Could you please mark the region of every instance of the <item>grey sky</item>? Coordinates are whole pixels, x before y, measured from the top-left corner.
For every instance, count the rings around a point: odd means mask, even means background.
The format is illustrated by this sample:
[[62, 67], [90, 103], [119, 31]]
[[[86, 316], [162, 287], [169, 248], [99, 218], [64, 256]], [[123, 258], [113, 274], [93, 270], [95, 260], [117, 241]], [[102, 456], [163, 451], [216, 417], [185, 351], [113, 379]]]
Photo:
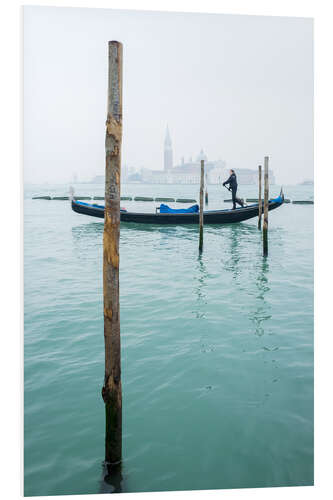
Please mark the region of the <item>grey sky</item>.
[[173, 143], [174, 162], [179, 163], [181, 157], [196, 156], [202, 147], [209, 159], [224, 159], [230, 168], [256, 168], [268, 154], [278, 183], [294, 183], [313, 177], [313, 71], [312, 20], [299, 18], [148, 12], [95, 9], [24, 7], [24, 173], [26, 182], [68, 182], [76, 171], [80, 179], [87, 180], [104, 171], [104, 145], [107, 85], [107, 40], [120, 40], [124, 46], [123, 137], [123, 162], [131, 166], [163, 169], [163, 142], [167, 122]]

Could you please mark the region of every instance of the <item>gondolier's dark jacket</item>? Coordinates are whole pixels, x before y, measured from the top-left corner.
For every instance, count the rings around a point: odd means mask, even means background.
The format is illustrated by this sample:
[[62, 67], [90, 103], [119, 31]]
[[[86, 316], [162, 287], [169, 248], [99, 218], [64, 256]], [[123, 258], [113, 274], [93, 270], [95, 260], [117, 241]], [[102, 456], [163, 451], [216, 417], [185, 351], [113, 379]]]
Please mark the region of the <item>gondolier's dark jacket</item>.
[[231, 189], [237, 189], [237, 179], [236, 174], [232, 173], [229, 178], [223, 183], [224, 187], [226, 184], [229, 184]]

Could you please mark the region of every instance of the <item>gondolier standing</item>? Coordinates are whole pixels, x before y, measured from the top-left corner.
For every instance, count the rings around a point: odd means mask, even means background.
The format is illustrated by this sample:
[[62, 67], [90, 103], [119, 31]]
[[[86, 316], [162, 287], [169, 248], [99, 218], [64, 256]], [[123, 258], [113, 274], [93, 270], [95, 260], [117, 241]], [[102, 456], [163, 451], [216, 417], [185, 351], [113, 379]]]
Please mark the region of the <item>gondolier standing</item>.
[[[237, 189], [238, 185], [237, 182], [237, 178], [234, 170], [232, 169], [230, 169], [230, 175], [228, 179], [224, 182], [223, 181], [223, 186], [226, 186], [228, 183], [230, 187], [231, 192], [232, 190], [232, 195], [233, 209], [236, 209], [236, 201], [239, 202], [236, 198]], [[244, 206], [241, 204], [240, 202], [241, 206]]]

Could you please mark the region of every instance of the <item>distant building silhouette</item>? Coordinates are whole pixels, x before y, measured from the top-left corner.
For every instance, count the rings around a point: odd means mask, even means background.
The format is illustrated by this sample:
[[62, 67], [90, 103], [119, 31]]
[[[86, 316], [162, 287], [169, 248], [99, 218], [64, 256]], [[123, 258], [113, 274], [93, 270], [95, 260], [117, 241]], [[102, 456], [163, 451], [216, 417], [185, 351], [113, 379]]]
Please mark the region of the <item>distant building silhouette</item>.
[[166, 132], [164, 143], [164, 171], [167, 171], [173, 167], [173, 157], [172, 144], [168, 126], [167, 125]]
[[[193, 160], [191, 155], [187, 162], [182, 156], [180, 164], [173, 166], [173, 159], [172, 143], [168, 126], [167, 125], [164, 143], [164, 170], [152, 170], [143, 168], [141, 172], [143, 182], [155, 184], [200, 184], [200, 168], [201, 160], [205, 161], [205, 168], [206, 180], [208, 184], [217, 184], [221, 183], [229, 177], [229, 170], [224, 160], [209, 160], [203, 149], [201, 149], [199, 154]], [[241, 168], [235, 168], [239, 184], [249, 185], [250, 184], [254, 185], [258, 183], [258, 173], [257, 169]], [[275, 184], [274, 174], [270, 169], [269, 173], [270, 177], [270, 184]]]
[[[229, 170], [225, 161], [221, 159], [210, 161], [202, 148], [193, 162], [192, 155], [187, 162], [182, 156], [180, 164], [173, 166], [173, 156], [172, 143], [168, 126], [167, 125], [164, 143], [164, 166], [163, 170], [152, 170], [143, 167], [139, 169], [123, 165], [121, 172], [122, 182], [140, 182], [152, 184], [200, 184], [200, 164], [203, 159], [205, 163], [205, 179], [208, 184], [220, 184], [229, 177]], [[238, 168], [234, 166], [239, 185], [256, 185], [258, 182], [258, 172], [257, 168], [253, 169], [245, 168]], [[98, 175], [90, 182], [97, 183], [104, 183], [105, 179], [104, 175]], [[275, 184], [274, 172], [269, 169], [269, 180], [270, 184]]]

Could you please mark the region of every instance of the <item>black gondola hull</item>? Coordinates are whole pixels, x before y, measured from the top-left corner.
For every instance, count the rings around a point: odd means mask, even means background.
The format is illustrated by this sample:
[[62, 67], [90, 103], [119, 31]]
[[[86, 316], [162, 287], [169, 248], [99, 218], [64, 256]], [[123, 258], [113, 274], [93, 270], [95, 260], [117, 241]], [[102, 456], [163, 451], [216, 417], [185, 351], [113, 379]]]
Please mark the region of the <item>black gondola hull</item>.
[[[199, 213], [180, 214], [166, 213], [153, 213], [131, 212], [121, 210], [120, 214], [121, 222], [127, 222], [149, 224], [160, 224], [174, 225], [199, 224]], [[259, 204], [256, 204], [244, 207], [233, 209], [204, 211], [204, 224], [224, 224], [241, 222], [258, 216], [259, 208]], [[99, 218], [104, 218], [104, 207], [96, 204], [90, 204], [72, 200], [72, 208], [74, 212]], [[278, 197], [269, 201], [269, 210], [275, 209], [281, 206], [284, 201], [283, 194]]]

